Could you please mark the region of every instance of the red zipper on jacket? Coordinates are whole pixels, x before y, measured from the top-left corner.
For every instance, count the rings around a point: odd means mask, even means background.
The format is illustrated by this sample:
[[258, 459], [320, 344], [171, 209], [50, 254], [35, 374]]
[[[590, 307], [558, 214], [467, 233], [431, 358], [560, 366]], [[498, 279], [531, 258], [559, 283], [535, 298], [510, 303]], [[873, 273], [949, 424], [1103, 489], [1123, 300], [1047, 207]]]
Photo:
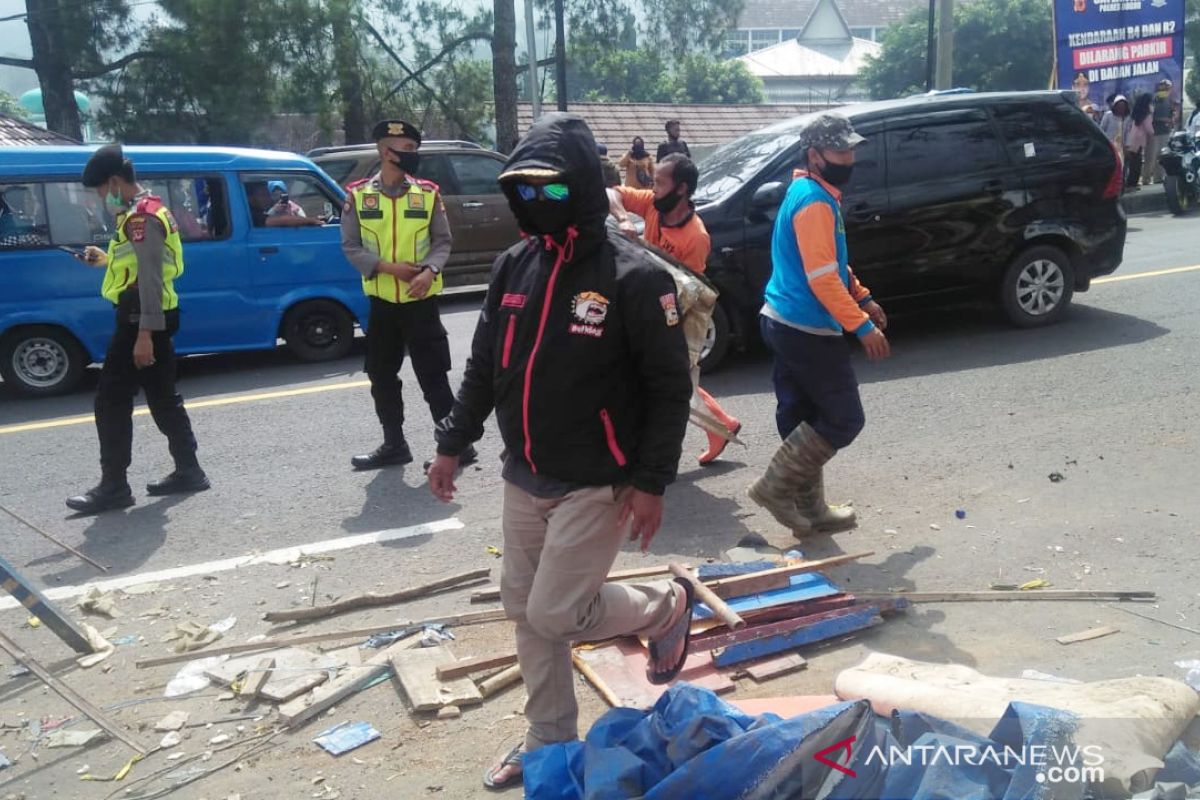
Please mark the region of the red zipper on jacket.
[[613, 422], [607, 409], [600, 409], [600, 417], [604, 427], [607, 444], [612, 455], [618, 466], [623, 467], [627, 465], [627, 460], [618, 443]]
[[511, 350], [514, 338], [516, 314], [510, 314], [508, 320], [503, 347], [502, 362], [502, 368], [508, 368], [510, 363]]

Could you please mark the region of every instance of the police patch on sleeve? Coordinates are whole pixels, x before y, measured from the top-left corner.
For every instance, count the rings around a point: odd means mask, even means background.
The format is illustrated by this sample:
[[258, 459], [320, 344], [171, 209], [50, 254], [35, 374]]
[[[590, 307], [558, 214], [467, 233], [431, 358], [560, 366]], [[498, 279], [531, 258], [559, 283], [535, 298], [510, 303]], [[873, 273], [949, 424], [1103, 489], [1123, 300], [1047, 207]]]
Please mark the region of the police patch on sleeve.
[[664, 313], [667, 326], [676, 326], [679, 322], [679, 317], [675, 295], [671, 293], [660, 296], [659, 300]]
[[146, 232], [146, 221], [144, 217], [133, 217], [125, 225], [126, 234], [131, 241], [136, 242], [140, 242], [144, 241]]

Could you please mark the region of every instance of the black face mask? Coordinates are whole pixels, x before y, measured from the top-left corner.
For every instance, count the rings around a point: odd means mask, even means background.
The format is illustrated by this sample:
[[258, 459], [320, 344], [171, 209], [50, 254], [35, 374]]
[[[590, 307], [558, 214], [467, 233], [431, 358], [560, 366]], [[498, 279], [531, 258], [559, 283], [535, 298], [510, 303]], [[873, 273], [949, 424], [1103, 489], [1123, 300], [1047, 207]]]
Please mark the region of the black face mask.
[[672, 190], [672, 192], [661, 198], [655, 198], [653, 201], [654, 208], [661, 214], [665, 214], [669, 213], [675, 209], [684, 198], [676, 190]]
[[631, 151], [633, 156], [639, 159], [645, 157], [646, 151], [644, 145], [640, 144], [634, 146]]
[[393, 157], [392, 162], [407, 174], [414, 175], [418, 171], [420, 162], [420, 156], [418, 152], [414, 151], [401, 151], [390, 148], [387, 148]]
[[541, 235], [559, 236], [575, 221], [573, 207], [571, 202], [557, 202], [541, 200], [527, 201], [521, 200], [525, 208], [524, 218], [528, 220], [535, 233]]
[[819, 168], [819, 174], [821, 178], [834, 187], [839, 187], [845, 185], [850, 179], [853, 172], [853, 164], [837, 164], [826, 160], [824, 164]]

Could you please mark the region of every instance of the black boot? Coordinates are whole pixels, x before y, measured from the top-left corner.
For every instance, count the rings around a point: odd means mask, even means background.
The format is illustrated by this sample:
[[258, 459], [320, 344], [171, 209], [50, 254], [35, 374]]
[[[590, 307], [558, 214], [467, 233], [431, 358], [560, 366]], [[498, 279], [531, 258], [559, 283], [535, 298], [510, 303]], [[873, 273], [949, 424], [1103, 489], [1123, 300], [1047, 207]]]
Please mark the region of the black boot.
[[193, 493], [208, 490], [211, 485], [204, 471], [199, 465], [184, 467], [178, 467], [164, 479], [147, 484], [146, 489], [147, 493], [154, 496], [189, 493]]
[[[466, 449], [459, 455], [459, 468], [474, 464], [478, 459], [477, 451], [473, 445], [468, 445]], [[423, 463], [423, 470], [427, 473], [432, 464], [432, 460], [428, 460]]]
[[370, 453], [353, 456], [351, 460], [352, 465], [355, 469], [364, 470], [377, 469], [385, 466], [411, 463], [413, 459], [409, 446], [404, 438], [386, 442]]
[[128, 483], [124, 478], [116, 479], [110, 479], [106, 478], [97, 486], [84, 494], [70, 497], [65, 501], [67, 506], [74, 511], [81, 514], [96, 514], [104, 511], [124, 508], [134, 505], [135, 501]]

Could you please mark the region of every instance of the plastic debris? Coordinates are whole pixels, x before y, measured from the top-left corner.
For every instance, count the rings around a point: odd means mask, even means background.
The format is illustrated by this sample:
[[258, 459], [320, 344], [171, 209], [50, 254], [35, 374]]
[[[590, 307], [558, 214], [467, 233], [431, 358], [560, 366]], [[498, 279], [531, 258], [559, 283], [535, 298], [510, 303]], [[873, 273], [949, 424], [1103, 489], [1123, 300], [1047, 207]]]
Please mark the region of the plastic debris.
[[30, 674], [30, 670], [23, 665], [16, 665], [11, 668], [9, 674], [9, 678], [18, 678]]
[[497, 558], [502, 557], [502, 551], [498, 548], [492, 545], [488, 545], [484, 548], [488, 554], [492, 555]]
[[1175, 662], [1177, 667], [1188, 670], [1188, 672], [1184, 679], [1185, 682], [1195, 690], [1200, 692], [1200, 660], [1182, 660]]
[[167, 685], [164, 692], [164, 697], [177, 697], [193, 693], [202, 690], [210, 685], [210, 679], [203, 673], [228, 659], [228, 655], [221, 655], [189, 662], [182, 667], [176, 675]]
[[381, 737], [381, 733], [366, 722], [344, 722], [320, 733], [313, 741], [329, 753], [336, 756], [357, 748]]
[[1026, 591], [1040, 589], [1051, 586], [1049, 581], [1043, 578], [1038, 578], [1021, 584], [1018, 588], [1021, 591]]
[[77, 607], [86, 614], [101, 616], [111, 619], [119, 615], [115, 605], [116, 599], [112, 592], [104, 592], [96, 587], [91, 587], [77, 602]]
[[220, 634], [225, 634], [235, 626], [237, 621], [237, 616], [231, 616], [208, 626], [210, 630], [215, 631]]
[[75, 659], [81, 668], [89, 668], [107, 659], [115, 651], [115, 646], [91, 625], [84, 623], [82, 626], [85, 637], [94, 652]]
[[26, 624], [29, 628], [34, 629], [40, 628], [42, 624], [40, 619], [35, 616], [32, 616], [27, 619]]
[[956, 519], [963, 520], [968, 516], [966, 510], [962, 509], [957, 509], [955, 512]]
[[113, 644], [117, 646], [128, 646], [137, 643], [140, 637], [136, 634], [130, 634], [113, 640]]
[[155, 723], [154, 730], [162, 732], [173, 731], [177, 731], [184, 727], [190, 718], [189, 712], [176, 709]]

